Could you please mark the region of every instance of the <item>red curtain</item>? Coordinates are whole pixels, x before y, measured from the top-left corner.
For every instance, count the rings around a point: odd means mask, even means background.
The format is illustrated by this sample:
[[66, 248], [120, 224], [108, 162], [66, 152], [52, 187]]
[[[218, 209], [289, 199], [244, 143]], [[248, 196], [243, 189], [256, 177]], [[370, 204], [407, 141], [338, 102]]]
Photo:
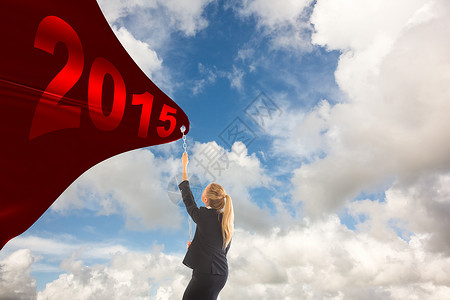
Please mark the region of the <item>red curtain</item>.
[[106, 21], [95, 0], [56, 0], [52, 1], [16, 0], [5, 0], [0, 2], [0, 120], [1, 145], [0, 154], [0, 249], [10, 239], [22, 233], [33, 224], [71, 183], [90, 167], [114, 155], [133, 149], [170, 142], [182, 138], [180, 127], [184, 125], [189, 131], [189, 121], [185, 113], [140, 70], [119, 42]]

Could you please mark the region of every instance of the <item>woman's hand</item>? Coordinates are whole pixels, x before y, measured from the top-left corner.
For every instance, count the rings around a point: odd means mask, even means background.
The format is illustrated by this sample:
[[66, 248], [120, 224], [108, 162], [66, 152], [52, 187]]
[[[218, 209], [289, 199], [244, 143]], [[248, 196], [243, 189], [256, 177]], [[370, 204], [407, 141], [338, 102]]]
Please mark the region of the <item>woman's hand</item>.
[[188, 156], [187, 152], [184, 152], [182, 156], [182, 160], [183, 168], [186, 168], [189, 160], [188, 161]]
[[191, 243], [191, 241], [188, 241], [187, 244], [187, 249], [188, 249]]

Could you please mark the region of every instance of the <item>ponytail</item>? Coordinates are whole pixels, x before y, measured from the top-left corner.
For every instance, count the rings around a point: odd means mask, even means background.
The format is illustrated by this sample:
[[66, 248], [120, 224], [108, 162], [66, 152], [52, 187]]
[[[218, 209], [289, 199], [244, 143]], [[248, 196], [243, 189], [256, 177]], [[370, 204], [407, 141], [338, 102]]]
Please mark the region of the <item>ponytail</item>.
[[229, 195], [227, 195], [223, 187], [216, 183], [211, 183], [205, 190], [206, 197], [210, 200], [210, 204], [211, 208], [215, 209], [222, 214], [222, 220], [221, 222], [223, 242], [223, 250], [229, 245], [234, 232], [234, 213], [231, 198]]
[[223, 216], [222, 221], [222, 227], [223, 245], [224, 250], [229, 244], [233, 235], [234, 231], [234, 213], [231, 198], [228, 194], [224, 197], [226, 198]]

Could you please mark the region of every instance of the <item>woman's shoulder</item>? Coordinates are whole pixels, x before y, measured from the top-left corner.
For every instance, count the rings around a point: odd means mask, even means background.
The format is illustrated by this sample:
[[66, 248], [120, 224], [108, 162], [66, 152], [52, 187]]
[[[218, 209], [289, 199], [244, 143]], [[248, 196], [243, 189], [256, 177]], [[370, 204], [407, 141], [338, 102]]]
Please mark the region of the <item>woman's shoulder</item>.
[[203, 206], [200, 206], [199, 209], [204, 212], [210, 214], [217, 214], [217, 210], [208, 208]]
[[210, 209], [206, 207], [202, 206], [200, 206], [199, 209], [200, 214], [204, 216], [208, 216], [208, 217], [212, 216], [214, 217], [220, 214], [220, 212], [219, 211], [214, 209]]

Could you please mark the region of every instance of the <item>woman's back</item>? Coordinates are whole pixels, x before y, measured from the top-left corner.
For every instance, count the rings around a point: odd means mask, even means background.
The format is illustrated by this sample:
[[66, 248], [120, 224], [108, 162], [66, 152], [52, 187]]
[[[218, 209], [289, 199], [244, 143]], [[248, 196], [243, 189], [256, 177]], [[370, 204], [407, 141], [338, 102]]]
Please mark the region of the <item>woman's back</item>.
[[229, 243], [226, 249], [223, 249], [222, 222], [223, 214], [216, 210], [203, 207], [198, 208], [191, 193], [188, 181], [184, 181], [179, 185], [186, 208], [189, 214], [197, 225], [193, 240], [184, 258], [183, 263], [190, 268], [199, 270], [204, 273], [224, 275], [228, 275], [228, 266], [226, 256], [231, 243]]
[[198, 207], [195, 202], [189, 184], [187, 173], [188, 156], [186, 152], [182, 156], [183, 168], [183, 180], [179, 185], [184, 203], [189, 214], [197, 225], [194, 237], [191, 243], [188, 243], [188, 250], [184, 258], [183, 263], [187, 266], [193, 269], [192, 277], [187, 287], [183, 296], [183, 300], [195, 299], [196, 300], [215, 300], [227, 281], [228, 275], [228, 265], [226, 256], [231, 244], [231, 238], [233, 234], [234, 222], [234, 217], [233, 208], [230, 196], [227, 195], [223, 187], [216, 183], [212, 183], [207, 186], [203, 192], [201, 201], [204, 202], [206, 207]]

